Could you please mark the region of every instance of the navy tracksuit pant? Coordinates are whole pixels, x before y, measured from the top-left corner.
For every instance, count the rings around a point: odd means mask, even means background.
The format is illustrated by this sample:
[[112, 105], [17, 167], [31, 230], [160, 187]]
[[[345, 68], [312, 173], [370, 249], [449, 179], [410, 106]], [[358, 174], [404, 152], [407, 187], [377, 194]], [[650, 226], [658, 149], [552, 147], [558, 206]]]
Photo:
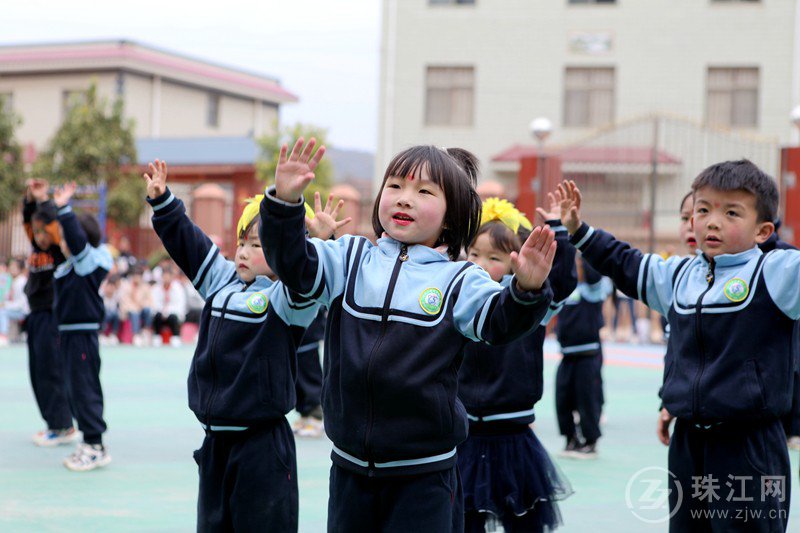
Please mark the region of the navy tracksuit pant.
[[313, 343], [308, 345], [301, 346], [297, 351], [297, 378], [295, 387], [297, 400], [296, 409], [301, 416], [308, 416], [321, 411], [322, 370], [319, 353], [319, 343]]
[[67, 396], [67, 377], [62, 353], [58, 350], [58, 334], [56, 320], [51, 311], [32, 311], [26, 318], [27, 341], [29, 353], [29, 370], [32, 387], [42, 418], [46, 421], [48, 429], [55, 430], [72, 428], [72, 417]]
[[[669, 471], [675, 476], [670, 483], [669, 501], [671, 516], [669, 531], [675, 533], [747, 531], [752, 532], [782, 532], [786, 529], [789, 509], [791, 476], [789, 458], [783, 429], [779, 420], [725, 423], [708, 427], [699, 427], [683, 419], [677, 419], [669, 448]], [[676, 490], [672, 483], [680, 483], [680, 490]]]
[[84, 433], [84, 442], [91, 444], [102, 444], [102, 434], [106, 431], [107, 427], [103, 417], [104, 401], [100, 378], [100, 360], [97, 331], [73, 331], [60, 333], [60, 349], [65, 362], [67, 377], [67, 394], [73, 414], [78, 424], [78, 428]]
[[193, 453], [199, 468], [198, 532], [253, 532], [257, 531], [296, 532], [298, 527], [298, 489], [295, 444], [293, 434], [286, 420], [282, 419], [272, 424], [241, 431], [208, 431], [200, 449]]
[[564, 356], [557, 370], [556, 383], [556, 409], [560, 433], [568, 438], [576, 436], [576, 429], [572, 414], [576, 410], [580, 416], [580, 426], [583, 439], [588, 443], [594, 443], [600, 438], [601, 434], [599, 423], [602, 405], [602, 388], [599, 359], [599, 355], [595, 353], [590, 355], [570, 355]]
[[464, 531], [463, 493], [457, 466], [431, 473], [377, 478], [355, 473], [334, 464], [331, 468], [328, 513], [328, 531], [332, 533], [370, 533], [374, 532], [391, 533], [447, 533]]

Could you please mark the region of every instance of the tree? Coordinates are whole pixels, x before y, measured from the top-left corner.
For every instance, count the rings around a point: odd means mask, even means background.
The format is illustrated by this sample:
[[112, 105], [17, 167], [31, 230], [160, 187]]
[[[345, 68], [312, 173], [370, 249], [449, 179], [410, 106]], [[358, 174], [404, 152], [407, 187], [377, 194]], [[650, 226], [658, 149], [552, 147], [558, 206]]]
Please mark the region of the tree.
[[[293, 144], [298, 137], [302, 137], [307, 140], [313, 137], [317, 140], [317, 146], [325, 145], [331, 147], [326, 143], [327, 129], [308, 124], [298, 123], [292, 126], [285, 127], [282, 132], [275, 128], [276, 133], [264, 135], [257, 140], [261, 151], [256, 164], [258, 178], [268, 185], [274, 183], [275, 170], [278, 162], [280, 147], [283, 143], [288, 143], [290, 151]], [[314, 192], [320, 192], [323, 203], [332, 186], [333, 174], [333, 168], [329, 159], [323, 158], [315, 171], [315, 178], [307, 188], [305, 192], [305, 199], [313, 206]]]
[[4, 97], [0, 96], [0, 220], [5, 219], [15, 206], [20, 204], [25, 185], [25, 180], [22, 155], [22, 149], [15, 139], [14, 130], [22, 122], [15, 114], [6, 109]]
[[34, 168], [36, 175], [57, 183], [74, 181], [79, 184], [94, 185], [105, 183], [108, 188], [107, 207], [108, 217], [121, 225], [134, 225], [143, 209], [144, 187], [141, 179], [136, 173], [126, 169], [136, 164], [137, 158], [132, 122], [123, 118], [123, 100], [117, 99], [109, 106], [108, 99], [98, 97], [94, 82], [85, 93], [73, 96], [69, 103], [69, 110], [63, 123], [45, 150], [36, 161]]

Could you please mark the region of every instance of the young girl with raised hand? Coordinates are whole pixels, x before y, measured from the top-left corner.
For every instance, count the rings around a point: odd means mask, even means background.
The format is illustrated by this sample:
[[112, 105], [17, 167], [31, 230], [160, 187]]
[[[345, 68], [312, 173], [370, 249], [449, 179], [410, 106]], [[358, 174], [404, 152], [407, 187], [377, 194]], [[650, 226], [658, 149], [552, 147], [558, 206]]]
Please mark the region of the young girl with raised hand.
[[316, 142], [299, 139], [290, 153], [282, 146], [274, 187], [268, 190], [261, 208], [263, 223], [261, 235], [268, 261], [287, 286], [329, 308], [325, 348], [323, 399], [326, 432], [333, 442], [328, 519], [328, 531], [461, 531], [463, 527], [463, 501], [456, 463], [456, 446], [467, 437], [466, 412], [456, 397], [458, 371], [464, 346], [471, 341], [506, 343], [531, 332], [546, 314], [552, 295], [547, 280], [556, 247], [551, 229], [536, 227], [520, 251], [510, 254], [516, 275], [505, 289], [474, 264], [454, 260], [472, 240], [480, 221], [480, 202], [474, 188], [476, 158], [464, 150], [415, 145], [395, 156], [387, 168], [373, 211], [373, 229], [381, 237], [374, 246], [367, 238], [346, 235], [334, 241], [306, 240], [303, 230], [302, 194], [324, 152], [323, 146], [312, 156]]
[[[534, 421], [534, 406], [543, 395], [543, 347], [547, 322], [576, 287], [575, 248], [570, 245], [566, 229], [561, 225], [559, 200], [551, 193], [551, 211], [537, 210], [545, 221], [554, 229], [558, 245], [549, 279], [555, 301], [532, 335], [502, 346], [469, 343], [464, 349], [464, 360], [460, 370], [458, 394], [465, 407], [469, 421], [469, 438], [458, 447], [458, 464], [464, 487], [465, 532], [480, 532], [494, 529], [492, 522], [500, 522], [506, 532], [537, 531], [556, 528], [561, 522], [557, 501], [570, 495], [572, 491], [568, 481], [563, 478], [529, 425]], [[480, 228], [468, 249], [468, 260], [482, 267], [496, 281], [505, 286], [514, 278], [510, 255], [519, 249], [532, 228], [529, 220], [508, 201], [491, 198], [484, 203]]]
[[[148, 202], [153, 208], [153, 227], [172, 258], [187, 276], [206, 302], [201, 314], [198, 343], [190, 368], [188, 383], [189, 406], [207, 432], [202, 447], [193, 454], [199, 467], [198, 531], [298, 531], [298, 493], [294, 437], [285, 416], [295, 405], [296, 348], [300, 345], [305, 329], [318, 313], [318, 304], [294, 298], [283, 284], [271, 280], [257, 232], [260, 221], [258, 197], [249, 200], [238, 223], [235, 261], [226, 260], [217, 247], [187, 216], [184, 205], [166, 186], [167, 164], [157, 159], [144, 176], [147, 183]], [[342, 223], [334, 222], [338, 209], [329, 204], [309, 226], [312, 233], [327, 239]]]

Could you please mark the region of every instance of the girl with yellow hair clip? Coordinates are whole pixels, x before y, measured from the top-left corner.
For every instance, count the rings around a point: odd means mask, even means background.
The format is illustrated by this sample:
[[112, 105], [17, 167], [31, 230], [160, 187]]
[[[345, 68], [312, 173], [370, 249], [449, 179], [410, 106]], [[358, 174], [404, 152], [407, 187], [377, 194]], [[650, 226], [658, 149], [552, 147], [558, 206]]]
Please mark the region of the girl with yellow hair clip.
[[[153, 227], [172, 258], [183, 271], [206, 302], [201, 315], [198, 343], [190, 366], [188, 382], [189, 405], [207, 434], [202, 445], [193, 455], [199, 467], [198, 531], [255, 531], [267, 528], [277, 531], [296, 531], [298, 526], [298, 492], [294, 437], [285, 416], [295, 405], [296, 350], [306, 329], [317, 315], [319, 306], [294, 294], [273, 276], [262, 251], [258, 234], [260, 197], [250, 199], [237, 225], [238, 247], [233, 261], [224, 258], [217, 247], [186, 215], [184, 205], [166, 186], [167, 164], [156, 159], [144, 176], [147, 186], [148, 202], [153, 208]], [[310, 214], [308, 229], [311, 235], [326, 239], [346, 221], [335, 222], [341, 203], [335, 206], [329, 201], [326, 209]]]
[[[534, 421], [534, 405], [541, 399], [543, 391], [543, 345], [547, 323], [576, 286], [575, 249], [568, 243], [568, 235], [560, 220], [559, 199], [552, 194], [550, 210], [537, 209], [543, 220], [556, 232], [557, 250], [548, 279], [555, 295], [549, 311], [531, 336], [500, 346], [471, 343], [466, 346], [459, 374], [458, 394], [466, 410], [469, 423], [469, 438], [458, 448], [458, 462], [464, 489], [465, 531], [483, 531], [486, 526], [499, 522], [508, 531], [539, 531], [553, 529], [561, 523], [557, 502], [571, 494], [571, 487], [555, 465], [529, 425]], [[511, 280], [513, 272], [512, 253], [518, 250], [534, 226], [510, 201], [490, 197], [483, 204], [480, 228], [467, 250], [468, 260], [481, 266], [496, 281], [505, 285]]]

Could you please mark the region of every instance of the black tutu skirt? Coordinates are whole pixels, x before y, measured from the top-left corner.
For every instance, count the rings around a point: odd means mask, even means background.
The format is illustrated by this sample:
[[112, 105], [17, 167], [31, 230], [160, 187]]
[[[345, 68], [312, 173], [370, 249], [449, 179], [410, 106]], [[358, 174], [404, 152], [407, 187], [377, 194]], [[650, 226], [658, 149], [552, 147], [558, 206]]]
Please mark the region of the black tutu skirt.
[[527, 428], [516, 433], [495, 435], [473, 434], [458, 447], [458, 464], [462, 480], [465, 512], [476, 511], [487, 514], [487, 526], [496, 521], [502, 523], [503, 519], [512, 515], [521, 516], [531, 514], [541, 530], [553, 529], [562, 524], [561, 516], [556, 502], [569, 496], [574, 492], [569, 482], [559, 470], [531, 429]]

